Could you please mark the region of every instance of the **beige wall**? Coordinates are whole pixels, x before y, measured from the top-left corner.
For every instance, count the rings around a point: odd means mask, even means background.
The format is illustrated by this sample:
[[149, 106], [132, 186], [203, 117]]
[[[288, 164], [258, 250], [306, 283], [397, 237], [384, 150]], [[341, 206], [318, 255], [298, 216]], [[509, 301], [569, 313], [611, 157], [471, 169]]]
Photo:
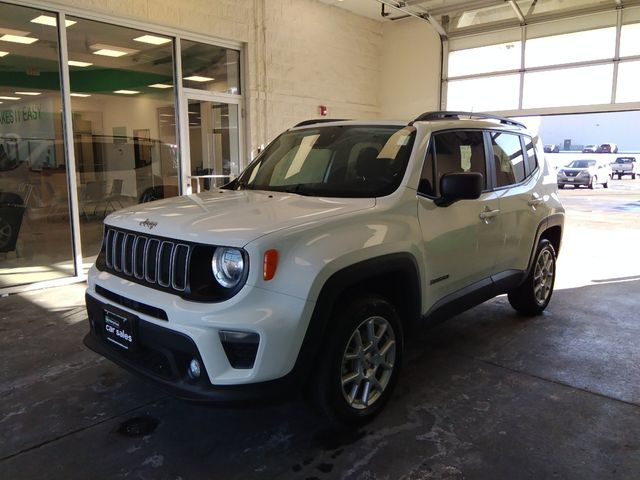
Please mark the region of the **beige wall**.
[[439, 109], [441, 46], [439, 36], [427, 22], [415, 18], [393, 22], [384, 22], [383, 27], [382, 69], [380, 80], [380, 111], [385, 118], [412, 119], [422, 112]]
[[438, 100], [440, 51], [438, 37], [427, 23], [422, 21], [404, 21], [397, 23], [381, 23], [314, 0], [58, 0], [50, 3], [184, 30], [221, 39], [239, 42], [246, 44], [247, 66], [245, 91], [249, 119], [250, 147], [252, 151], [298, 121], [319, 117], [318, 105], [326, 105], [332, 118], [409, 118], [419, 111], [436, 108]]

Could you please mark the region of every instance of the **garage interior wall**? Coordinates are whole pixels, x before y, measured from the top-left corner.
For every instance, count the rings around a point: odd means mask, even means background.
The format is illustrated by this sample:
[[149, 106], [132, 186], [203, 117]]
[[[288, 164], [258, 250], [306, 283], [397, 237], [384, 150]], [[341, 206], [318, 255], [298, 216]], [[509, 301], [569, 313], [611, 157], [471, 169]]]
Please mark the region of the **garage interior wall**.
[[441, 41], [437, 33], [427, 22], [413, 18], [403, 20], [384, 22], [383, 27], [382, 66], [380, 80], [380, 106], [381, 116], [385, 118], [403, 119], [414, 118], [425, 111], [438, 110], [440, 103], [441, 61]]

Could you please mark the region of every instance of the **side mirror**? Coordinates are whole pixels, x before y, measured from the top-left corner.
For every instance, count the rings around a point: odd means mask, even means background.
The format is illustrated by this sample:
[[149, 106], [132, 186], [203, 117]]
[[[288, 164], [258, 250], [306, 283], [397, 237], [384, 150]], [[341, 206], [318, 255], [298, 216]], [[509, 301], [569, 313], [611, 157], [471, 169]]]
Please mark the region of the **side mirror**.
[[451, 173], [443, 175], [440, 180], [440, 197], [433, 202], [440, 207], [446, 207], [459, 200], [470, 199], [478, 199], [482, 191], [483, 175], [476, 172], [468, 173]]

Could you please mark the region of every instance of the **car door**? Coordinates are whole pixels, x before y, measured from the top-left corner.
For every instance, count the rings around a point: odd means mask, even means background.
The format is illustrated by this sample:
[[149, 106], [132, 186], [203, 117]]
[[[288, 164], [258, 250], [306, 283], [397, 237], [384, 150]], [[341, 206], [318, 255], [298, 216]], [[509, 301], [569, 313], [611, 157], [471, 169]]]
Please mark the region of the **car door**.
[[534, 141], [530, 137], [502, 131], [489, 131], [488, 135], [495, 174], [495, 191], [499, 199], [500, 227], [503, 231], [501, 241], [496, 246], [498, 252], [495, 268], [496, 275], [517, 270], [523, 270], [527, 268], [533, 246], [538, 225], [542, 222], [546, 214], [544, 204], [549, 198], [545, 192], [541, 178], [543, 173], [538, 163]]
[[[456, 130], [433, 134], [427, 151], [418, 189], [418, 215], [426, 261], [425, 306], [427, 310], [439, 300], [477, 282], [487, 281], [490, 277], [496, 260], [495, 244], [500, 242], [499, 216], [499, 201], [488, 182], [485, 139], [482, 130]], [[439, 195], [439, 183], [444, 174], [455, 172], [477, 172], [482, 174], [484, 179], [483, 191], [477, 200], [460, 200], [446, 207], [437, 206], [434, 201]]]

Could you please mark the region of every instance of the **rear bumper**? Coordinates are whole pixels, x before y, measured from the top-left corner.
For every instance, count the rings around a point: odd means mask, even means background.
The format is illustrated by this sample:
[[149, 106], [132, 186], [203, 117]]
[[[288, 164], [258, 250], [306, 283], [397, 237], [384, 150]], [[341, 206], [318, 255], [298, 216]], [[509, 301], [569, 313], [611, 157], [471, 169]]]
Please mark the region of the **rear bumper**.
[[[204, 363], [195, 343], [186, 335], [154, 324], [140, 318], [136, 318], [136, 334], [137, 342], [135, 351], [127, 351], [107, 341], [104, 334], [104, 309], [107, 304], [87, 294], [86, 303], [90, 326], [90, 330], [84, 339], [84, 343], [88, 348], [110, 360], [129, 371], [153, 381], [162, 388], [175, 396], [189, 401], [227, 405], [251, 405], [259, 403], [270, 403], [292, 399], [292, 393], [297, 390], [293, 375], [287, 375], [278, 379], [264, 382], [234, 385], [213, 385], [210, 381]], [[202, 373], [197, 380], [192, 380], [187, 373], [189, 363], [193, 358], [200, 362]], [[109, 309], [115, 308], [110, 304]]]

